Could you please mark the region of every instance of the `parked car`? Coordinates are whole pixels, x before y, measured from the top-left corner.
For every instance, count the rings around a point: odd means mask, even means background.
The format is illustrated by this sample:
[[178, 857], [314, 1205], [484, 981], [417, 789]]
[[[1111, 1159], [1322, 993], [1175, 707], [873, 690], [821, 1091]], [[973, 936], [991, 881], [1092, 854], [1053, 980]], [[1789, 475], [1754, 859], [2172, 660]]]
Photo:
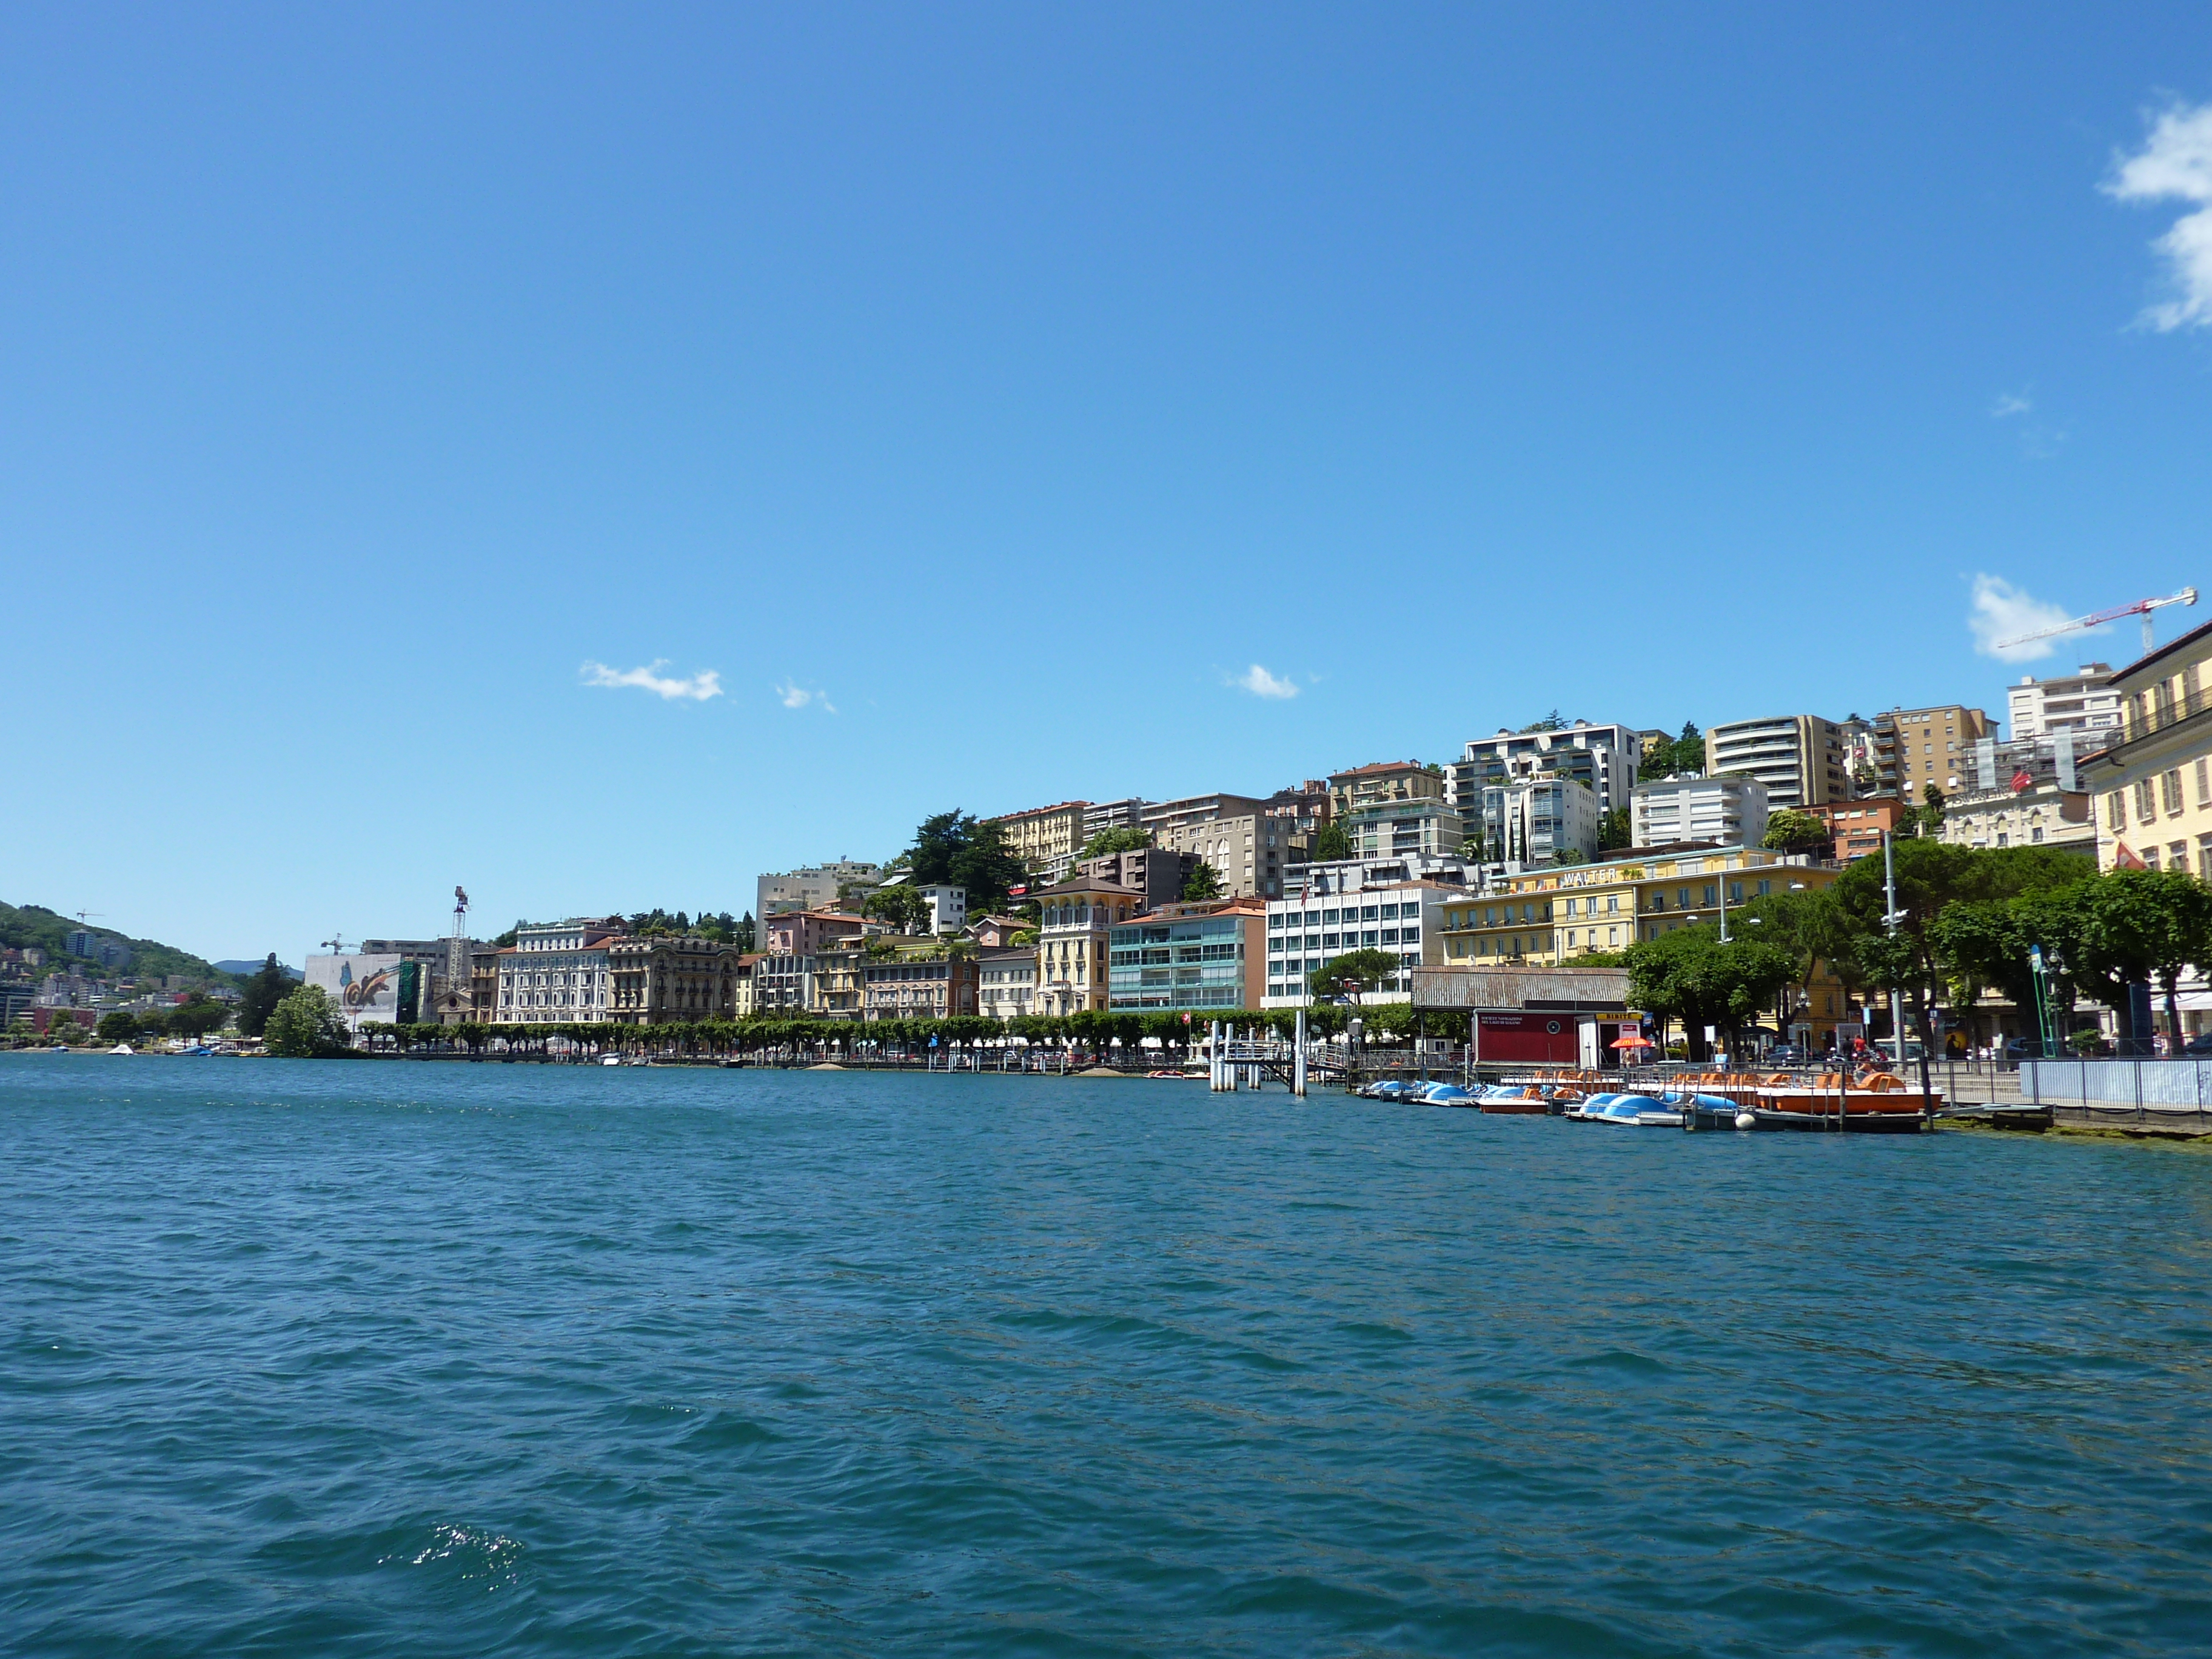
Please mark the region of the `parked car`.
[[2200, 1033], [2188, 1041], [2180, 1050], [2181, 1056], [2196, 1058], [2212, 1057], [2212, 1030]]
[[2023, 1060], [2042, 1057], [2044, 1046], [2040, 1038], [2016, 1036], [2006, 1040], [2002, 1048], [2002, 1059], [2015, 1062]]
[[1814, 1057], [1810, 1051], [1803, 1045], [1788, 1042], [1776, 1043], [1768, 1050], [1765, 1056], [1766, 1062], [1772, 1065], [1791, 1066], [1810, 1064]]

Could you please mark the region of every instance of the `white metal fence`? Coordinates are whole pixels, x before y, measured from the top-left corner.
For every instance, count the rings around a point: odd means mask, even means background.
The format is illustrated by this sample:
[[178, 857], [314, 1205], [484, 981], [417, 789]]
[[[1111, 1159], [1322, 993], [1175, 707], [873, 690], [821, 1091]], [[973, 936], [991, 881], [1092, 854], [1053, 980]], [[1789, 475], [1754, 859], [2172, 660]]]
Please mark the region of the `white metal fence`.
[[2021, 1061], [2018, 1089], [2023, 1102], [2058, 1108], [2073, 1108], [2092, 1112], [2130, 1112], [2147, 1115], [2212, 1113], [2212, 1063], [2179, 1059], [2031, 1060]]

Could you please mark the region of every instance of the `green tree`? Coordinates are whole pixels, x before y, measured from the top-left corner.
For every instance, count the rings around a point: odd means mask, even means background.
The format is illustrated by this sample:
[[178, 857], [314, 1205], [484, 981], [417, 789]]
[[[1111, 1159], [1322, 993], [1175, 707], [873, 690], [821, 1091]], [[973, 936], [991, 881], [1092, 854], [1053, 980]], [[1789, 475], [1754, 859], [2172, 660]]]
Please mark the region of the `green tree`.
[[1557, 849], [1553, 856], [1553, 865], [1562, 867], [1583, 865], [1589, 861], [1579, 848], [1564, 847]]
[[1137, 826], [1116, 825], [1101, 830], [1085, 843], [1079, 855], [1080, 860], [1088, 860], [1127, 851], [1143, 850], [1152, 843], [1150, 832]]
[[902, 883], [874, 890], [863, 902], [862, 914], [884, 921], [902, 934], [920, 934], [927, 929], [933, 909], [928, 901], [915, 887]]
[[970, 910], [984, 913], [1003, 903], [1012, 887], [1025, 883], [1027, 872], [1008, 844], [1003, 825], [995, 821], [981, 821], [957, 809], [927, 818], [917, 829], [915, 844], [896, 861], [909, 872], [909, 880], [917, 886], [951, 884], [963, 888]]
[[271, 1012], [264, 1028], [264, 1039], [270, 1054], [286, 1057], [309, 1058], [342, 1050], [349, 1046], [347, 1032], [320, 987], [303, 985], [289, 993]]
[[1313, 861], [1327, 861], [1346, 860], [1352, 856], [1348, 834], [1341, 823], [1333, 822], [1321, 827], [1315, 834], [1309, 855]]
[[1950, 977], [1933, 931], [1937, 918], [1954, 904], [2007, 901], [2077, 883], [2091, 872], [2078, 854], [2042, 846], [1982, 850], [1917, 836], [1893, 841], [1899, 926], [1893, 938], [1883, 921], [1886, 909], [1884, 860], [1871, 856], [1851, 864], [1832, 888], [1851, 959], [1863, 970], [1866, 984], [1885, 989], [1894, 987], [1911, 1001], [1924, 1055], [1933, 1050], [1928, 1014]]
[[1785, 950], [1761, 940], [1734, 939], [1723, 945], [1714, 927], [1701, 926], [1672, 931], [1632, 945], [1624, 953], [1630, 973], [1630, 1001], [1635, 1007], [1682, 1024], [1692, 1060], [1708, 1057], [1703, 1029], [1711, 1024], [1733, 1033], [1769, 1005], [1796, 977], [1796, 963]]
[[1856, 925], [1838, 908], [1832, 891], [1808, 888], [1750, 898], [1732, 912], [1732, 929], [1741, 936], [1783, 950], [1796, 963], [1796, 981], [1800, 1000], [1809, 1006], [1812, 985], [1823, 963], [1849, 994], [1866, 982], [1866, 969], [1856, 954]]
[[741, 953], [751, 953], [757, 950], [757, 933], [755, 919], [752, 914], [749, 911], [744, 914], [732, 933], [732, 942]]
[[1518, 730], [1522, 733], [1557, 732], [1566, 729], [1567, 723], [1558, 709], [1554, 709]]
[[1653, 781], [1680, 774], [1702, 775], [1705, 769], [1705, 748], [1703, 736], [1693, 722], [1686, 721], [1677, 738], [1657, 743], [1639, 767], [1638, 775], [1640, 781]]
[[1633, 845], [1632, 817], [1629, 808], [1620, 807], [1607, 811], [1601, 816], [1597, 848], [1601, 853], [1627, 849]]
[[2212, 891], [2184, 871], [2117, 870], [2072, 886], [2043, 907], [2043, 914], [2064, 939], [2060, 951], [2074, 973], [2118, 1015], [2122, 1033], [2141, 1054], [2150, 1033], [2135, 1030], [2129, 986], [2148, 981], [2161, 989], [2172, 1032], [2179, 1033], [2177, 982], [2186, 968], [2212, 961]]
[[1371, 991], [1403, 971], [1398, 954], [1376, 949], [1362, 949], [1340, 955], [1308, 974], [1309, 988], [1316, 997], [1333, 997], [1341, 994], [1348, 982], [1358, 992]]
[[1910, 831], [1915, 836], [1931, 838], [1940, 836], [1946, 817], [1946, 797], [1942, 790], [1931, 781], [1925, 785], [1923, 793], [1923, 805], [1917, 809], [1908, 809]]
[[279, 963], [275, 952], [270, 952], [262, 965], [245, 983], [237, 1011], [238, 1028], [242, 1036], [258, 1038], [264, 1033], [270, 1014], [291, 988], [293, 981]]
[[1827, 823], [1816, 815], [1785, 807], [1771, 813], [1760, 846], [1765, 848], [1789, 852], [1802, 852], [1832, 844], [1833, 835]]
[[1215, 899], [1222, 896], [1223, 890], [1219, 877], [1210, 863], [1201, 858], [1194, 865], [1184, 881], [1180, 897], [1183, 902], [1200, 902]]
[[213, 1001], [204, 993], [196, 991], [188, 994], [184, 1001], [169, 1010], [165, 1024], [171, 1035], [197, 1039], [220, 1029], [230, 1019], [230, 1011], [225, 1005]]
[[137, 1019], [127, 1011], [116, 1010], [103, 1015], [97, 1025], [96, 1033], [102, 1041], [115, 1043], [127, 1042], [138, 1035], [139, 1027]]

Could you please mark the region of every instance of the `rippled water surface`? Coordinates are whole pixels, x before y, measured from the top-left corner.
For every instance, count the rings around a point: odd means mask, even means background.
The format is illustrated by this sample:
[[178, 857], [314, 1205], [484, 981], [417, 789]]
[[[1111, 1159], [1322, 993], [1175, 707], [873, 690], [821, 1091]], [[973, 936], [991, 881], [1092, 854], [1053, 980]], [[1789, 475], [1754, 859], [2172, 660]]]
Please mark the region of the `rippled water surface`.
[[20, 1654], [2185, 1654], [2212, 1650], [2212, 1157], [2022, 1138], [1689, 1136], [1147, 1082], [23, 1055], [0, 1057], [0, 1649]]

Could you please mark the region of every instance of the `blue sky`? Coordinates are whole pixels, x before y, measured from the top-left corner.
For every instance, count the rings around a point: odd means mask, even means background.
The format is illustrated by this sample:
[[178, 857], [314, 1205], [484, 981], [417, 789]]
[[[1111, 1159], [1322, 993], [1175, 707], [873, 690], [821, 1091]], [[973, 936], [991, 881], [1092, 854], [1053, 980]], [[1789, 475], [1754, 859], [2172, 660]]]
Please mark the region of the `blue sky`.
[[[2018, 667], [1975, 651], [1974, 578], [2009, 584], [2014, 617], [2076, 613], [2203, 580], [2212, 432], [2212, 254], [2197, 216], [2212, 197], [2212, 43], [2200, 6], [1334, 8], [102, 8], [71, 3], [0, 15], [0, 528], [16, 716], [0, 897], [73, 909], [216, 957], [303, 953], [325, 936], [437, 932], [457, 881], [485, 922], [653, 905], [746, 908], [757, 870], [896, 851], [926, 812], [1279, 785], [1380, 757], [1448, 758], [1465, 739], [1549, 711], [1655, 725], [1962, 699], [1997, 709]], [[2045, 660], [2132, 654], [2132, 624]]]

